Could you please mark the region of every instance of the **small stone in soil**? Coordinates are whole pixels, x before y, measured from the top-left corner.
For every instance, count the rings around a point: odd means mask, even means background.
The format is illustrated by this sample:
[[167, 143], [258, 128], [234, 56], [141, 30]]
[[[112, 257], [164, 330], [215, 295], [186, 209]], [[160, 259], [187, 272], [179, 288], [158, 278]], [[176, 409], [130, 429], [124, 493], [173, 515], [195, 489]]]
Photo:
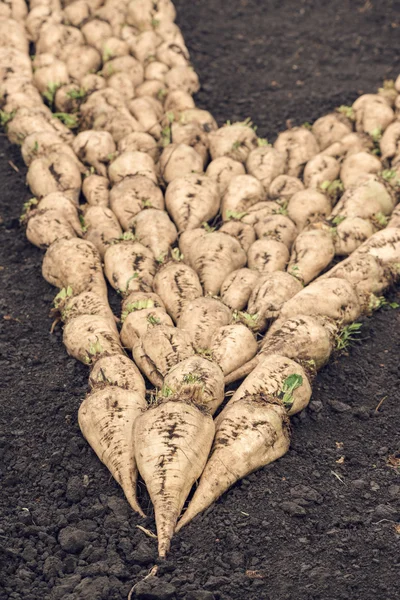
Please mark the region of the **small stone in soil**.
[[294, 502], [288, 501], [286, 501], [281, 504], [281, 506], [284, 511], [285, 512], [291, 516], [305, 516], [307, 513], [304, 507], [301, 506]]
[[174, 586], [169, 583], [164, 582], [156, 577], [150, 577], [139, 582], [136, 586], [134, 592], [134, 597], [141, 600], [168, 600], [174, 597], [176, 589]]
[[191, 591], [186, 595], [185, 600], [214, 600], [215, 598], [214, 594], [211, 592], [203, 590], [194, 590], [192, 591]]
[[74, 554], [81, 552], [85, 545], [86, 540], [86, 536], [85, 532], [76, 528], [68, 526], [63, 529], [59, 532], [58, 540], [62, 549], [67, 552]]
[[343, 413], [351, 410], [351, 407], [347, 404], [339, 401], [333, 400], [332, 399], [329, 403], [333, 411], [339, 413]]
[[86, 495], [86, 490], [83, 484], [83, 480], [79, 477], [73, 475], [68, 481], [67, 485], [66, 496], [69, 501], [73, 503], [81, 501]]

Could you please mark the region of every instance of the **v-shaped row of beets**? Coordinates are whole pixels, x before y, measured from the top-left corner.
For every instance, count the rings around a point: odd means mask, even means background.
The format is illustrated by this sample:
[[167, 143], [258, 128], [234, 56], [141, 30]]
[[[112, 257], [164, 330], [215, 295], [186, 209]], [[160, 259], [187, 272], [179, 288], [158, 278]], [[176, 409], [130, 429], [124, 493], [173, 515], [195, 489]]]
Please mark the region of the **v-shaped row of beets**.
[[[280, 134], [273, 147], [258, 137], [250, 121], [218, 127], [210, 112], [196, 109], [192, 96], [199, 85], [169, 0], [80, 0], [62, 5], [56, 0], [36, 0], [28, 6], [21, 0], [12, 2], [0, 21], [2, 113], [9, 140], [21, 144], [33, 199], [26, 208], [27, 235], [31, 242], [47, 250], [43, 262], [43, 277], [61, 290], [55, 300], [54, 313], [64, 321], [64, 340], [68, 353], [91, 366], [90, 391], [79, 409], [79, 423], [85, 437], [119, 483], [132, 507], [143, 515], [135, 496], [138, 469], [154, 503], [160, 556], [167, 553], [179, 516], [195, 480], [201, 480], [178, 529], [207, 507], [237, 480], [283, 455], [289, 447], [288, 417], [308, 405], [313, 377], [335, 348], [341, 330], [380, 304], [380, 295], [399, 273], [400, 214], [396, 207], [400, 178], [400, 123], [398, 115], [400, 81], [316, 121], [312, 127], [295, 127]], [[105, 278], [122, 296], [121, 333], [109, 306]], [[247, 376], [214, 421], [212, 415], [224, 401], [224, 384]], [[148, 405], [143, 374], [155, 388]], [[333, 261], [351, 255], [316, 279]], [[29, 40], [35, 44], [36, 56], [29, 57]], [[126, 356], [126, 349], [131, 350], [135, 363]]]

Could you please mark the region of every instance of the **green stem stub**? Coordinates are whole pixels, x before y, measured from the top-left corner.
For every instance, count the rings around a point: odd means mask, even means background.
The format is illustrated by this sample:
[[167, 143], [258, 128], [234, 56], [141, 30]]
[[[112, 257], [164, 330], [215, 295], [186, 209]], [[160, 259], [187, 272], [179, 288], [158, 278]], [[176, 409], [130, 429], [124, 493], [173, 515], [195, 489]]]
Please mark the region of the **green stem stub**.
[[338, 335], [336, 342], [336, 349], [340, 351], [344, 350], [353, 343], [357, 340], [357, 336], [361, 333], [360, 330], [362, 326], [362, 323], [353, 323], [344, 327]]
[[280, 396], [283, 403], [286, 409], [290, 410], [293, 405], [294, 401], [293, 395], [294, 391], [300, 387], [303, 383], [303, 377], [297, 373], [290, 375], [284, 380]]

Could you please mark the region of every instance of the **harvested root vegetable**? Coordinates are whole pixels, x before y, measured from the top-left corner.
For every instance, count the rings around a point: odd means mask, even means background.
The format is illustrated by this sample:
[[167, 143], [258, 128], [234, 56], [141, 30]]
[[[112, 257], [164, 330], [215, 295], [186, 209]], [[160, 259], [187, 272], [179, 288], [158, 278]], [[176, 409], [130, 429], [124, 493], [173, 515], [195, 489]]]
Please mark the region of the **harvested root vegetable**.
[[54, 301], [54, 308], [61, 316], [62, 321], [66, 323], [74, 319], [79, 316], [86, 315], [96, 315], [108, 320], [109, 327], [118, 335], [118, 330], [116, 324], [116, 320], [107, 300], [92, 292], [84, 291], [77, 295], [68, 295], [72, 288], [64, 288], [56, 297]]
[[278, 354], [309, 365], [317, 370], [324, 366], [328, 361], [335, 344], [337, 329], [334, 322], [324, 317], [312, 317], [308, 315], [298, 315], [281, 322], [278, 328], [268, 330], [263, 339], [260, 352], [254, 358], [225, 377], [225, 384], [227, 385], [247, 376], [270, 354]]
[[179, 363], [171, 369], [164, 379], [164, 393], [172, 393], [176, 396], [182, 398], [190, 398], [194, 401], [206, 407], [211, 414], [214, 414], [217, 409], [222, 403], [224, 399], [224, 377], [220, 367], [215, 362], [199, 356], [194, 356]]
[[285, 155], [281, 153], [271, 146], [262, 146], [251, 151], [248, 156], [246, 162], [246, 168], [248, 173], [258, 179], [262, 184], [265, 190], [268, 190], [273, 180], [284, 173], [286, 162]]
[[51, 54], [59, 59], [64, 60], [75, 47], [79, 47], [83, 45], [85, 41], [83, 36], [78, 28], [64, 25], [53, 22], [48, 24], [40, 29], [40, 35], [35, 47], [37, 55], [47, 54]]
[[325, 279], [334, 277], [343, 279], [349, 282], [356, 290], [361, 305], [369, 304], [369, 299], [371, 294], [379, 294], [390, 285], [392, 279], [392, 275], [390, 271], [390, 263], [388, 268], [383, 265], [381, 260], [370, 254], [365, 254], [359, 255], [355, 254], [336, 265], [327, 273], [321, 276], [318, 281]]
[[373, 150], [374, 145], [372, 139], [369, 135], [360, 133], [350, 133], [344, 137], [338, 142], [333, 143], [320, 153], [331, 156], [339, 160], [356, 153]]
[[172, 22], [175, 20], [176, 14], [174, 6], [170, 0], [158, 0], [154, 2], [150, 0], [136, 0], [128, 3], [128, 9], [126, 18], [126, 22], [141, 31], [152, 30], [154, 29], [154, 22], [157, 21], [159, 26], [161, 22]]
[[107, 81], [107, 87], [117, 90], [125, 100], [127, 102], [132, 100], [135, 96], [135, 89], [133, 84], [130, 78], [129, 74], [120, 72], [111, 76]]
[[[179, 118], [179, 122], [183, 125], [191, 124], [195, 124], [199, 126], [204, 133], [209, 134], [212, 131], [217, 131], [218, 126], [213, 116], [207, 111], [195, 107], [191, 108], [185, 108], [180, 114]], [[208, 134], [207, 136], [207, 141], [208, 139]]]
[[60, 193], [52, 193], [47, 196], [32, 210], [27, 214], [27, 225], [26, 234], [29, 241], [33, 244], [42, 248], [46, 248], [59, 239], [68, 239], [82, 235], [82, 231], [76, 208], [69, 198]]
[[220, 232], [226, 233], [237, 239], [245, 252], [247, 252], [249, 248], [255, 241], [256, 237], [254, 229], [251, 225], [244, 223], [240, 221], [231, 220], [224, 223], [219, 229]]
[[335, 344], [335, 336], [337, 332], [337, 326], [331, 321], [324, 317], [314, 317], [307, 315], [299, 315], [280, 322], [279, 327], [269, 330], [263, 339], [261, 350], [254, 358], [225, 377], [225, 384], [227, 385], [235, 381], [242, 379], [248, 375], [270, 354], [278, 355], [313, 366], [318, 370], [327, 363]]
[[176, 179], [190, 174], [194, 172], [201, 173], [203, 172], [203, 158], [198, 154], [194, 148], [185, 144], [169, 144], [163, 151], [161, 155], [159, 164], [160, 168], [160, 173], [163, 179], [167, 184]]
[[29, 45], [23, 25], [12, 19], [3, 18], [0, 22], [0, 47], [5, 48], [14, 48], [18, 51], [27, 54], [29, 53]]
[[[125, 22], [121, 34], [129, 48], [129, 52], [141, 63], [145, 66], [158, 58], [156, 56], [157, 50], [157, 46], [160, 45], [160, 38], [155, 31], [143, 31], [136, 35], [134, 29], [127, 27]], [[168, 70], [167, 65], [165, 66]]]
[[2, 53], [0, 59], [0, 81], [3, 81], [15, 75], [32, 78], [32, 63], [29, 56], [23, 52], [12, 47], [7, 47], [9, 48], [2, 49]]
[[178, 321], [183, 309], [187, 303], [203, 295], [203, 291], [197, 274], [191, 267], [181, 262], [170, 261], [160, 268], [154, 277], [153, 288], [156, 294], [158, 294], [162, 300], [168, 313], [176, 323]]
[[142, 152], [130, 152], [126, 151], [121, 154], [112, 162], [108, 168], [108, 175], [110, 180], [114, 185], [129, 176], [130, 177], [141, 175], [146, 177], [156, 184], [157, 182], [157, 178], [154, 161], [149, 155]]
[[394, 227], [400, 227], [400, 205], [397, 205], [393, 211], [393, 212], [389, 221], [387, 227], [391, 228]]
[[85, 178], [84, 179], [82, 185], [82, 192], [88, 204], [94, 206], [102, 206], [107, 207], [109, 204], [109, 180], [105, 177], [93, 174]]
[[135, 216], [145, 208], [152, 208], [162, 210], [164, 209], [164, 200], [162, 192], [155, 182], [143, 175], [139, 175], [131, 177], [127, 177], [112, 187], [110, 195], [110, 207], [116, 215], [123, 229], [127, 231], [132, 229]]
[[209, 414], [188, 401], [181, 400], [177, 397], [167, 398], [152, 406], [137, 419], [134, 426], [134, 440], [135, 456], [139, 471], [145, 483], [154, 506], [158, 540], [158, 549], [160, 557], [165, 557], [170, 547], [170, 541], [173, 535], [178, 518], [193, 484], [200, 476], [205, 466], [215, 432], [214, 422]]
[[207, 235], [207, 233], [211, 233], [213, 230], [212, 228], [204, 227], [200, 227], [195, 229], [185, 231], [180, 235], [179, 240], [179, 249], [180, 253], [179, 257], [183, 260], [186, 256], [186, 263], [190, 265], [190, 261], [187, 257], [189, 256], [192, 245], [199, 240]]
[[289, 434], [286, 411], [282, 404], [276, 402], [265, 396], [248, 394], [246, 399], [228, 406], [224, 409], [218, 418], [216, 425], [216, 431], [211, 453], [193, 497], [176, 528], [176, 533], [198, 514], [207, 508], [236, 482], [252, 472], [274, 461], [286, 453], [289, 447]]
[[186, 92], [189, 94], [193, 94], [199, 91], [200, 87], [198, 76], [191, 67], [184, 66], [182, 67], [172, 67], [165, 76], [165, 83], [170, 91], [181, 91]]
[[[164, 110], [167, 112], [171, 112], [174, 114], [174, 118], [179, 115], [180, 115], [183, 110], [195, 108], [195, 104], [191, 94], [182, 90], [177, 89], [173, 90], [169, 90], [164, 102]], [[166, 72], [165, 74], [163, 79], [165, 79]]]
[[265, 192], [262, 183], [257, 179], [250, 175], [237, 175], [231, 179], [224, 194], [221, 207], [223, 220], [226, 221], [238, 214], [246, 213], [247, 209], [255, 204], [264, 200]]
[[[38, 6], [32, 7], [25, 19], [25, 26], [29, 39], [34, 42], [38, 41], [42, 27], [48, 24], [55, 23], [60, 24], [62, 19], [61, 11], [54, 12], [51, 6], [41, 5], [36, 5]], [[27, 9], [25, 1], [25, 15], [27, 10]]]
[[159, 158], [160, 150], [155, 140], [150, 134], [143, 132], [132, 132], [118, 142], [118, 151], [121, 153], [128, 151], [129, 152], [136, 152], [136, 151], [149, 154], [155, 163]]
[[80, 315], [66, 323], [63, 333], [63, 342], [67, 350], [68, 354], [85, 364], [91, 364], [97, 361], [101, 357], [118, 354], [123, 354], [123, 350], [120, 344], [118, 333], [110, 326], [108, 318], [97, 315]]
[[51, 117], [51, 120], [42, 114], [39, 115], [18, 110], [12, 120], [7, 123], [7, 136], [10, 142], [14, 144], [21, 144], [25, 138], [32, 134], [45, 131], [58, 134], [63, 141], [68, 142], [72, 140], [73, 136], [72, 132], [67, 127], [63, 125], [59, 119]]
[[184, 144], [194, 149], [198, 155], [200, 155], [202, 159], [202, 171], [208, 160], [208, 136], [199, 123], [195, 122], [186, 124], [182, 124], [178, 122], [173, 122], [171, 125], [171, 137], [173, 144]]
[[[137, 127], [140, 127], [137, 121], [130, 114], [123, 97], [118, 91], [111, 88], [106, 87], [95, 92], [85, 98], [85, 103], [81, 105], [81, 116], [82, 124], [86, 126], [87, 129], [90, 129], [97, 118], [103, 115], [107, 117], [112, 116], [114, 114], [114, 109], [118, 110], [125, 117], [130, 117]], [[125, 134], [126, 136], [129, 132], [128, 130]]]
[[260, 274], [254, 270], [246, 268], [241, 268], [230, 273], [223, 282], [220, 289], [220, 293], [223, 303], [233, 310], [241, 311], [247, 306], [248, 302], [256, 283], [260, 278]]
[[137, 340], [132, 349], [132, 354], [136, 364], [151, 382], [157, 387], [161, 388], [163, 385], [164, 378], [173, 367], [182, 361], [194, 355], [194, 350], [190, 336], [186, 331], [167, 325], [155, 323], [147, 332], [144, 336]]
[[100, 256], [103, 257], [108, 247], [122, 236], [122, 230], [114, 213], [109, 208], [102, 206], [89, 206], [84, 212], [85, 238], [86, 239], [94, 244], [99, 252]]
[[[276, 354], [269, 354], [264, 357], [236, 391], [227, 404], [225, 408], [236, 403], [236, 402], [245, 400], [249, 395], [264, 395], [281, 400], [289, 415], [296, 414], [305, 408], [310, 401], [312, 390], [305, 371], [299, 363], [284, 356]], [[294, 376], [297, 376], [297, 385], [288, 393], [287, 385], [286, 381]]]
[[34, 110], [42, 101], [42, 100], [35, 87], [36, 92], [29, 89], [25, 92], [8, 95], [6, 99], [3, 95], [1, 105], [2, 103], [2, 120], [5, 121], [12, 119], [14, 114], [22, 107], [26, 109]]
[[134, 436], [133, 431], [134, 423], [146, 407], [146, 402], [143, 394], [111, 385], [107, 385], [103, 388], [90, 393], [81, 404], [78, 413], [78, 422], [82, 433], [98, 457], [106, 466], [116, 481], [120, 484], [131, 507], [143, 517], [144, 514], [137, 501], [136, 489], [138, 472], [135, 459]]
[[79, 27], [83, 25], [88, 20], [91, 15], [92, 11], [90, 4], [84, 0], [76, 0], [68, 5], [64, 7], [64, 15], [66, 19], [71, 25], [75, 27]]
[[248, 267], [264, 274], [276, 271], [282, 271], [286, 269], [286, 266], [289, 261], [289, 252], [287, 247], [284, 243], [271, 239], [267, 239], [263, 238], [255, 241], [249, 249], [247, 255]]
[[89, 45], [85, 45], [83, 46], [77, 46], [71, 49], [65, 59], [68, 72], [71, 79], [79, 82], [88, 74], [97, 72], [101, 67], [102, 61], [100, 52]]
[[352, 123], [347, 117], [339, 112], [334, 112], [317, 119], [312, 126], [312, 132], [318, 143], [321, 150], [324, 150], [333, 144], [341, 141], [344, 137], [352, 132]]
[[261, 222], [267, 217], [273, 214], [281, 214], [283, 210], [282, 206], [278, 202], [272, 201], [262, 201], [264, 202], [259, 202], [250, 207], [244, 215], [245, 216], [241, 216], [241, 221], [255, 227], [257, 223]]
[[133, 219], [132, 223], [137, 241], [141, 243], [152, 251], [155, 258], [162, 260], [165, 255], [167, 255], [172, 245], [177, 240], [177, 231], [175, 226], [169, 218], [167, 212], [153, 208], [140, 211]]
[[362, 244], [355, 252], [355, 256], [369, 254], [381, 261], [384, 266], [393, 266], [396, 270], [396, 264], [399, 263], [400, 241], [400, 229], [390, 227], [377, 232]]
[[361, 96], [354, 102], [353, 107], [356, 119], [356, 131], [365, 132], [372, 135], [376, 132], [383, 132], [394, 119], [394, 112], [385, 98], [377, 94], [366, 94]]
[[292, 196], [296, 193], [300, 191], [304, 190], [304, 184], [299, 178], [287, 175], [279, 175], [272, 181], [269, 187], [268, 192], [268, 196], [271, 200], [275, 200], [280, 199], [283, 201], [289, 201]]
[[72, 83], [59, 87], [56, 91], [54, 97], [54, 108], [57, 113], [73, 114], [78, 112], [85, 93], [76, 83]]
[[219, 191], [221, 195], [224, 194], [232, 178], [238, 175], [244, 175], [246, 172], [242, 163], [226, 156], [223, 156], [211, 161], [207, 167], [206, 174], [217, 182]]
[[180, 248], [184, 255], [184, 261], [196, 271], [203, 286], [205, 292], [214, 295], [218, 295], [223, 282], [230, 273], [245, 266], [246, 262], [246, 254], [237, 240], [229, 235], [224, 233], [218, 232], [207, 233], [202, 230], [196, 230], [182, 234], [180, 241]]
[[271, 214], [258, 221], [254, 224], [254, 228], [257, 238], [261, 239], [266, 238], [275, 240], [283, 243], [290, 249], [298, 233], [295, 225], [291, 219], [282, 214]]
[[335, 254], [339, 256], [348, 256], [375, 232], [375, 228], [370, 220], [357, 217], [348, 217], [340, 221], [335, 229], [334, 238]]
[[186, 46], [182, 44], [164, 42], [157, 47], [156, 56], [157, 60], [165, 64], [170, 68], [174, 67], [185, 66], [189, 65], [189, 54]]
[[352, 154], [344, 159], [340, 173], [340, 177], [345, 189], [350, 187], [359, 185], [369, 178], [372, 175], [379, 173], [382, 169], [382, 164], [378, 157], [364, 151], [362, 152]]
[[66, 64], [63, 61], [54, 59], [50, 65], [36, 68], [33, 77], [33, 81], [40, 93], [44, 95], [46, 92], [54, 86], [56, 88], [69, 83], [70, 79]]
[[[71, 287], [75, 296], [84, 291], [93, 292], [103, 298], [107, 299], [107, 287], [103, 275], [101, 260], [96, 247], [88, 241], [82, 240], [76, 238], [68, 240], [59, 240], [53, 243], [48, 249], [44, 257], [42, 267], [42, 274], [45, 280], [51, 284], [61, 289]], [[75, 268], [78, 263], [79, 269]]]
[[333, 322], [326, 318], [322, 317], [314, 317], [306, 315], [298, 315], [284, 321], [279, 328], [274, 331], [267, 332], [262, 342], [260, 359], [269, 354], [278, 354], [297, 361], [314, 364], [316, 370], [318, 370], [328, 362], [331, 353], [334, 347], [335, 337], [337, 331], [337, 327]]
[[330, 183], [338, 178], [340, 170], [340, 166], [338, 161], [333, 157], [321, 154], [318, 154], [310, 160], [306, 165], [304, 171], [304, 183], [306, 188], [319, 189], [326, 182]]
[[164, 82], [165, 76], [170, 69], [164, 63], [155, 60], [146, 65], [145, 68], [144, 76], [147, 81], [151, 80], [155, 80], [159, 81]]
[[251, 151], [258, 147], [257, 136], [253, 129], [245, 122], [226, 125], [215, 131], [211, 131], [209, 135], [209, 147], [212, 160], [222, 157], [227, 157], [239, 162], [245, 163]]
[[[156, 307], [152, 307], [152, 302], [151, 300], [146, 303], [127, 303], [124, 313], [125, 315], [121, 332], [121, 341], [124, 347], [130, 350], [138, 343], [139, 338], [143, 337], [153, 325], [164, 325], [173, 327], [173, 322], [168, 314], [166, 313], [164, 308]], [[150, 306], [147, 308], [141, 308], [141, 306]]]
[[112, 36], [112, 29], [109, 23], [106, 22], [106, 21], [94, 18], [85, 23], [81, 28], [81, 31], [84, 36], [87, 43], [95, 48], [100, 51], [105, 40]]
[[92, 366], [90, 374], [89, 382], [91, 389], [95, 390], [104, 388], [104, 385], [115, 386], [138, 394], [142, 397], [145, 396], [146, 389], [144, 380], [140, 372], [132, 360], [125, 356], [117, 353], [116, 355], [104, 357], [96, 361]]
[[1, 17], [7, 18], [11, 18], [16, 21], [22, 24], [25, 20], [27, 16], [28, 10], [25, 0], [12, 0], [10, 1], [1, 3], [0, 13]]
[[241, 323], [237, 323], [230, 325], [224, 326], [215, 331], [211, 339], [209, 347], [213, 361], [217, 363], [225, 376], [234, 371], [253, 358], [257, 352], [258, 346], [254, 335], [248, 327]]
[[137, 97], [151, 97], [158, 101], [161, 98], [165, 95], [165, 88], [162, 82], [154, 80], [155, 81], [145, 81], [135, 88], [135, 93]]
[[160, 119], [162, 115], [162, 105], [160, 105], [151, 97], [134, 98], [129, 104], [129, 110], [141, 126], [143, 131], [150, 134], [156, 139], [160, 139], [162, 131], [162, 128], [160, 123]]
[[141, 127], [134, 117], [118, 109], [106, 109], [98, 111], [101, 113], [84, 127], [81, 129], [90, 129], [108, 131], [112, 136], [115, 142], [117, 143], [124, 137], [130, 133], [135, 131], [139, 131]]
[[[113, 1], [106, 2], [96, 10], [96, 16], [101, 19], [109, 23], [111, 27], [114, 36], [122, 36], [122, 31], [126, 23], [126, 2], [121, 3]], [[114, 55], [111, 48], [110, 49], [106, 46], [103, 55], [103, 62], [113, 57]], [[107, 43], [109, 39], [103, 41], [102, 48]]]
[[302, 174], [305, 165], [310, 160], [319, 152], [319, 147], [316, 139], [312, 133], [306, 127], [295, 127], [279, 134], [277, 139], [274, 144], [275, 149], [284, 155], [286, 164], [286, 171], [289, 176], [298, 177]]
[[155, 260], [151, 251], [143, 245], [138, 242], [129, 240], [126, 241], [122, 240], [119, 242], [109, 246], [104, 255], [104, 268], [105, 274], [112, 287], [125, 296], [134, 291], [151, 291], [152, 282], [156, 269], [156, 265]]
[[305, 285], [317, 277], [331, 262], [335, 255], [335, 249], [334, 238], [329, 227], [318, 224], [310, 226], [299, 234], [294, 243], [292, 249], [287, 271]]
[[248, 303], [248, 313], [252, 315], [257, 315], [256, 321], [258, 330], [264, 330], [270, 322], [278, 317], [280, 310], [284, 303], [298, 293], [302, 288], [302, 284], [294, 277], [285, 272], [277, 271], [263, 276], [253, 287]]
[[90, 73], [81, 78], [80, 83], [80, 89], [85, 92], [85, 98], [93, 93], [106, 88], [107, 84], [103, 77], [94, 73]]
[[324, 194], [318, 191], [311, 189], [304, 189], [306, 190], [294, 194], [290, 200], [287, 209], [287, 213], [289, 217], [296, 225], [299, 232], [300, 232], [308, 225], [317, 221], [324, 220], [331, 212], [331, 203], [328, 197]]
[[371, 178], [354, 188], [351, 188], [345, 192], [332, 211], [332, 217], [359, 217], [365, 219], [372, 218], [378, 213], [385, 215], [389, 215], [392, 211], [395, 204], [395, 200], [393, 192], [389, 186], [376, 178]]
[[121, 320], [123, 321], [126, 316], [134, 309], [140, 309], [146, 306], [146, 307], [165, 308], [164, 304], [162, 300], [157, 294], [152, 292], [147, 292], [139, 291], [137, 292], [132, 292], [127, 296], [123, 298], [122, 303], [122, 311]]
[[281, 310], [279, 318], [272, 327], [274, 331], [279, 328], [283, 321], [298, 315], [324, 316], [344, 325], [356, 321], [362, 311], [356, 292], [355, 288], [345, 280], [335, 277], [325, 279], [323, 278], [310, 284], [285, 303]]
[[393, 158], [395, 156], [400, 154], [400, 121], [396, 120], [390, 124], [384, 132], [381, 138], [379, 143], [382, 156], [381, 159], [382, 161]]
[[167, 210], [177, 227], [179, 231], [198, 228], [202, 223], [215, 217], [219, 210], [220, 204], [220, 200], [217, 183], [210, 178], [203, 175], [194, 174], [190, 174], [174, 180], [168, 186], [165, 197], [165, 201]]
[[200, 297], [186, 303], [181, 312], [177, 326], [181, 329], [187, 332], [195, 348], [199, 350], [205, 350], [209, 348], [213, 334], [221, 327], [230, 324], [232, 317], [230, 309], [217, 299], [208, 297]]
[[[0, 89], [2, 109], [5, 110], [12, 98], [25, 96], [26, 99], [28, 96], [31, 101], [36, 101], [39, 105], [42, 99], [38, 91], [33, 84], [31, 76], [23, 75], [14, 75], [0, 82]], [[19, 107], [25, 106], [24, 104], [20, 104]]]
[[46, 157], [36, 159], [32, 161], [29, 167], [27, 175], [27, 182], [32, 192], [36, 197], [41, 198], [55, 192], [61, 192], [77, 205], [81, 188], [81, 174], [79, 168], [74, 160], [67, 154], [61, 154], [56, 152], [52, 152]]
[[73, 141], [72, 148], [80, 160], [84, 163], [94, 167], [99, 175], [103, 176], [107, 176], [107, 169], [106, 165], [110, 162], [110, 157], [113, 158], [113, 155], [116, 151], [116, 146], [112, 137], [109, 132], [93, 131], [85, 131], [78, 134]]

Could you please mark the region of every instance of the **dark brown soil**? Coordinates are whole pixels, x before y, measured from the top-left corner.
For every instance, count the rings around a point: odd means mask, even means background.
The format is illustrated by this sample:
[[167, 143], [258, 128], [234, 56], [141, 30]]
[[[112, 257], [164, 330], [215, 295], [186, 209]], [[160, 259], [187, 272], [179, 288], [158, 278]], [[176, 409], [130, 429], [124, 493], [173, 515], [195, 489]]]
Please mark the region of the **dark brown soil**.
[[[156, 561], [156, 542], [135, 527], [139, 524], [155, 529], [151, 517], [142, 523], [129, 509], [120, 490], [82, 438], [77, 425], [77, 409], [87, 389], [87, 368], [66, 356], [59, 331], [50, 336], [48, 311], [55, 292], [41, 277], [42, 252], [29, 245], [17, 223], [23, 202], [29, 198], [19, 151], [1, 137], [0, 256], [0, 353], [1, 410], [0, 415], [0, 600], [125, 600], [134, 583], [140, 582], [131, 597], [143, 599], [226, 600], [376, 600], [398, 599], [400, 511], [400, 469], [395, 467], [399, 444], [400, 402], [398, 360], [400, 345], [400, 311], [383, 309], [363, 324], [361, 342], [318, 374], [310, 407], [293, 420], [292, 448], [283, 459], [240, 482], [211, 509], [175, 537], [168, 561], [159, 564], [158, 579], [142, 580]], [[363, 91], [373, 92], [384, 78], [397, 76], [399, 69], [400, 2], [386, 0], [319, 2], [315, 0], [238, 1], [204, 0], [190, 3], [178, 0], [179, 21], [204, 87], [197, 100], [222, 122], [251, 116], [263, 135], [273, 138], [289, 118], [298, 124], [315, 119], [340, 104], [350, 103]]]

